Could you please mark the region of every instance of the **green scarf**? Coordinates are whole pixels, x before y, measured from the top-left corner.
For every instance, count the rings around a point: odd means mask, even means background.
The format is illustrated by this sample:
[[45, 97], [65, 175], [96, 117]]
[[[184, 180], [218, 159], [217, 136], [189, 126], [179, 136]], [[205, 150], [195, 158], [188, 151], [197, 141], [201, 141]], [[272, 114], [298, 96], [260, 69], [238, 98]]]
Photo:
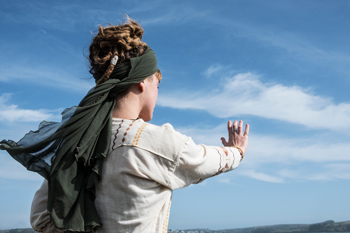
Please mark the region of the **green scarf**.
[[[66, 109], [62, 114], [62, 122], [42, 122], [39, 126], [39, 130], [29, 132], [17, 143], [11, 140], [3, 140], [0, 144], [0, 149], [5, 150], [15, 159], [29, 170], [38, 173], [48, 180], [49, 187], [48, 202], [48, 210], [56, 228], [60, 229], [66, 232], [91, 232], [102, 225], [94, 204], [95, 194], [95, 187], [101, 178], [103, 162], [108, 153], [110, 143], [112, 123], [112, 116], [115, 100], [115, 94], [125, 90], [132, 85], [142, 82], [146, 78], [158, 71], [156, 55], [148, 46], [143, 56], [133, 58], [115, 66], [110, 78], [105, 82], [96, 86], [84, 97], [79, 106]], [[96, 74], [97, 79], [103, 74]]]

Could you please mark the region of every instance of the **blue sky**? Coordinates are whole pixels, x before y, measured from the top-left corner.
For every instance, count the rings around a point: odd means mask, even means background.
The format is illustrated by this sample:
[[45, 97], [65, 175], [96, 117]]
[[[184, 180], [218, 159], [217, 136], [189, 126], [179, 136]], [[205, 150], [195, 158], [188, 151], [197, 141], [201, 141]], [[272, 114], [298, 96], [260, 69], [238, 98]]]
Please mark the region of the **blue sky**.
[[[91, 39], [91, 33], [97, 30], [99, 25], [117, 24], [124, 20], [125, 13], [140, 22], [145, 31], [144, 40], [156, 52], [163, 79], [160, 85], [158, 102], [152, 123], [160, 125], [169, 122], [179, 131], [193, 138], [195, 142], [211, 145], [221, 145], [220, 136], [226, 136], [226, 121], [240, 119], [251, 126], [248, 150], [240, 166], [235, 170], [181, 190], [174, 190], [169, 229], [205, 228], [222, 229], [288, 223], [313, 223], [331, 219], [337, 221], [349, 221], [350, 165], [350, 99], [349, 95], [350, 81], [350, 1], [341, 0], [277, 1], [201, 1], [125, 1], [24, 1], [2, 1], [0, 11], [1, 32], [0, 41], [0, 139], [19, 139], [30, 130], [35, 130], [42, 120], [59, 120], [61, 110], [78, 103], [94, 83], [89, 74], [85, 55]], [[0, 229], [29, 227], [29, 212], [32, 198], [42, 181], [41, 176], [28, 171], [4, 152], [0, 150], [0, 220]]]

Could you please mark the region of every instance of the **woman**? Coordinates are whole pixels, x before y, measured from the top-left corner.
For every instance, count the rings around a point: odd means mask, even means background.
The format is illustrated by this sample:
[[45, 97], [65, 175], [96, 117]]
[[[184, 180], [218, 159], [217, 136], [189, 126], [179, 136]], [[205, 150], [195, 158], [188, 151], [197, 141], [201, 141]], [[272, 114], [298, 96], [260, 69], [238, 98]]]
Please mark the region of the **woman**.
[[222, 139], [224, 147], [197, 145], [190, 138], [175, 131], [171, 125], [156, 126], [145, 122], [152, 119], [154, 109], [158, 94], [158, 86], [162, 77], [157, 65], [157, 61], [154, 53], [142, 40], [143, 30], [141, 26], [128, 18], [129, 22], [116, 26], [100, 27], [89, 48], [90, 72], [96, 80], [96, 85], [84, 98], [78, 106], [64, 111], [62, 123], [41, 123], [39, 131], [29, 133], [18, 143], [3, 140], [0, 147], [6, 150], [29, 170], [36, 171], [44, 177], [45, 181], [34, 197], [31, 214], [31, 222], [34, 230], [44, 232], [76, 231], [119, 232], [166, 232], [173, 189], [182, 188], [218, 174], [232, 170], [238, 166], [247, 148], [249, 128], [247, 124], [243, 135], [243, 122], [228, 122], [229, 141]]

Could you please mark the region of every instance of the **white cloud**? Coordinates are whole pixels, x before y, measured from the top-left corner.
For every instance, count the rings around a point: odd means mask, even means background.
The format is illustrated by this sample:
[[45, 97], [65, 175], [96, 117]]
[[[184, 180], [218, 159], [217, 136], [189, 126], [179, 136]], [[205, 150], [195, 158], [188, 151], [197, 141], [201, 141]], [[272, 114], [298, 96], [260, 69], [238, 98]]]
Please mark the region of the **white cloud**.
[[350, 62], [350, 58], [347, 54], [343, 54], [331, 51], [327, 51], [325, 48], [317, 47], [314, 42], [310, 41], [302, 36], [292, 32], [275, 31], [270, 28], [263, 28], [245, 27], [246, 32], [250, 31], [248, 37], [251, 38], [269, 43], [275, 47], [283, 49], [293, 55], [298, 59], [307, 60], [308, 62], [315, 63], [321, 62], [328, 65], [328, 67], [331, 62], [333, 68], [335, 66], [337, 67], [346, 65]]
[[[11, 12], [5, 10], [1, 10], [1, 15], [4, 21], [19, 23], [26, 25], [34, 25], [38, 27], [50, 28], [51, 29], [63, 31], [73, 31], [77, 29], [79, 24], [85, 24], [89, 23], [98, 17], [98, 13], [93, 11], [92, 9], [98, 10], [95, 6], [90, 7], [92, 8], [86, 7], [82, 10], [82, 6], [74, 4], [61, 4], [53, 5], [48, 7], [46, 3], [42, 3], [38, 2], [34, 3], [28, 3], [24, 2], [21, 4], [14, 4], [10, 2], [6, 3], [6, 7], [16, 10], [17, 14], [11, 14]], [[99, 13], [103, 15], [113, 11], [111, 10], [107, 10], [102, 13], [99, 11]], [[29, 18], [32, 20], [23, 20]]]
[[[229, 29], [235, 33], [229, 34], [238, 37], [242, 37], [248, 40], [254, 41], [264, 46], [270, 46], [274, 48], [280, 49], [283, 53], [288, 52], [289, 58], [293, 58], [299, 61], [305, 61], [309, 63], [324, 65], [336, 72], [345, 73], [347, 76], [350, 72], [349, 67], [350, 57], [348, 53], [344, 52], [339, 52], [341, 49], [334, 51], [323, 44], [319, 43], [323, 41], [318, 37], [308, 37], [306, 33], [300, 34], [299, 30], [287, 30], [284, 28], [280, 28], [276, 25], [267, 25], [263, 23], [253, 24], [247, 21], [238, 20], [220, 16], [213, 17], [205, 17], [209, 22], [207, 23], [214, 23], [221, 26], [223, 21], [227, 22]], [[223, 30], [227, 31], [228, 27], [224, 27]]]
[[220, 174], [219, 178], [216, 179], [221, 183], [230, 184], [231, 184], [231, 179], [228, 177], [221, 175]]
[[61, 70], [54, 69], [53, 67], [41, 67], [35, 66], [35, 68], [27, 66], [22, 65], [20, 68], [16, 66], [11, 65], [7, 66], [3, 65], [2, 67], [2, 72], [0, 76], [0, 82], [11, 82], [20, 80], [27, 81], [31, 83], [35, 83], [39, 85], [47, 86], [76, 92], [85, 93], [95, 84], [92, 80], [83, 80], [71, 74], [65, 72]]
[[257, 172], [253, 170], [247, 169], [242, 169], [235, 172], [239, 173], [238, 174], [249, 177], [254, 179], [263, 181], [267, 182], [278, 183], [283, 183], [283, 179], [281, 178], [280, 178], [265, 174], [266, 173]]
[[[320, 180], [318, 181], [341, 180], [350, 180], [350, 163], [348, 162], [338, 163], [340, 162], [329, 162], [322, 164], [318, 164], [313, 167], [309, 165], [304, 167], [302, 166], [297, 166], [292, 169], [290, 168], [279, 170], [276, 174], [281, 177], [285, 179], [294, 180], [310, 180], [315, 181]], [[312, 173], [309, 169], [313, 169]]]
[[342, 103], [336, 104], [329, 98], [319, 96], [312, 94], [309, 90], [296, 86], [286, 86], [279, 84], [274, 84], [264, 83], [259, 80], [259, 76], [251, 73], [240, 73], [233, 77], [226, 80], [225, 84], [220, 91], [210, 92], [206, 91], [193, 93], [193, 92], [170, 93], [161, 95], [158, 102], [159, 105], [169, 107], [183, 109], [197, 109], [204, 110], [217, 117], [222, 118], [244, 115], [249, 115], [284, 121], [297, 124], [316, 129], [327, 129], [347, 132], [350, 128], [349, 114], [350, 116], [350, 103]]
[[336, 143], [334, 139], [330, 139], [328, 134], [323, 137], [325, 138], [317, 139], [301, 137], [297, 139], [293, 138], [285, 138], [276, 136], [256, 135], [252, 135], [249, 139], [250, 149], [249, 147], [248, 153], [250, 156], [248, 163], [256, 164], [277, 163], [287, 164], [296, 163], [327, 163], [345, 161], [350, 162], [350, 144], [346, 142], [340, 142]]
[[151, 17], [140, 20], [141, 24], [148, 26], [153, 25], [168, 24], [166, 25], [175, 24], [182, 24], [186, 23], [190, 21], [192, 22], [199, 19], [205, 19], [210, 13], [211, 12], [207, 10], [205, 11], [197, 11], [199, 10], [193, 7], [194, 6], [188, 5], [184, 6], [183, 4], [179, 5], [174, 5], [172, 6], [172, 10], [162, 14], [156, 15], [157, 16], [152, 15]]
[[44, 119], [48, 120], [49, 119], [60, 119], [60, 116], [56, 114], [57, 115], [53, 114], [58, 112], [58, 110], [53, 110], [55, 111], [42, 109], [36, 110], [22, 109], [17, 106], [18, 105], [9, 104], [7, 103], [11, 96], [11, 94], [5, 94], [7, 93], [0, 95], [0, 121], [16, 122], [36, 122], [41, 121]]
[[[37, 129], [37, 124], [32, 122], [40, 122], [45, 119], [46, 120], [61, 120], [60, 110], [52, 110], [40, 109], [38, 110], [22, 109], [17, 106], [18, 105], [8, 104], [12, 94], [2, 94], [0, 97], [0, 123], [1, 128], [0, 133], [0, 140], [9, 138], [13, 140], [17, 140], [21, 138], [26, 133], [31, 129]], [[37, 181], [42, 180], [42, 177], [35, 173], [27, 171], [25, 167], [12, 158], [6, 151], [0, 151], [1, 162], [0, 165], [0, 180], [26, 180]]]
[[6, 151], [0, 151], [1, 160], [0, 167], [0, 178], [3, 180], [23, 180], [38, 181], [42, 181], [43, 179], [41, 176], [34, 172], [29, 171], [23, 166], [9, 155]]
[[221, 65], [217, 64], [215, 65], [211, 65], [206, 71], [205, 70], [203, 74], [208, 78], [211, 78], [213, 74], [217, 73], [219, 71], [223, 68]]

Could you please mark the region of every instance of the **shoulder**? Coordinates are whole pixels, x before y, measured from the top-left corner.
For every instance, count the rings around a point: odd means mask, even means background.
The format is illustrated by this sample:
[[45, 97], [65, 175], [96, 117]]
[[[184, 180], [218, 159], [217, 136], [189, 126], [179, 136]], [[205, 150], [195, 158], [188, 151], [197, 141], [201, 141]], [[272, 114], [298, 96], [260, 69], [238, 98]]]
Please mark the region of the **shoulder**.
[[175, 161], [180, 153], [184, 145], [190, 138], [182, 134], [175, 130], [171, 124], [167, 123], [163, 125], [159, 126], [145, 122], [142, 120], [137, 120], [130, 123], [124, 121], [123, 125], [114, 120], [114, 124], [113, 131], [116, 132], [118, 131], [125, 139], [120, 138], [121, 142], [120, 146], [131, 146], [139, 148], [148, 151], [171, 161]]
[[149, 135], [148, 136], [156, 137], [159, 141], [170, 142], [169, 139], [180, 140], [189, 138], [187, 136], [182, 134], [174, 129], [174, 128], [171, 124], [167, 123], [160, 126], [159, 126], [152, 124], [146, 123], [147, 125], [147, 129], [145, 126], [145, 133]]
[[141, 148], [153, 153], [170, 160], [176, 161], [183, 148], [185, 143], [189, 138], [186, 136], [174, 130], [173, 126], [168, 123], [161, 126], [145, 123], [147, 124], [143, 131], [138, 135], [137, 142], [137, 147]]

